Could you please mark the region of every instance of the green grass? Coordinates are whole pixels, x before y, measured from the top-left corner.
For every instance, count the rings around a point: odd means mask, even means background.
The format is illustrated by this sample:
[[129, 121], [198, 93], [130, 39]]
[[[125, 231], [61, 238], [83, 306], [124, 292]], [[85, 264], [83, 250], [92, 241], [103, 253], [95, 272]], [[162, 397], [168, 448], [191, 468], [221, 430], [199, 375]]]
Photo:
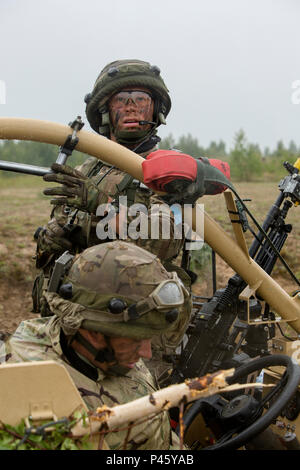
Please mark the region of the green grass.
[[37, 176], [20, 174], [21, 175], [15, 174], [9, 177], [5, 176], [1, 174], [5, 172], [1, 171], [0, 172], [0, 190], [12, 187], [17, 188], [44, 188], [46, 183], [43, 180], [41, 176]]
[[[7, 179], [0, 176], [0, 281], [17, 286], [20, 281], [28, 283], [28, 289], [30, 289], [36, 273], [34, 257], [36, 246], [33, 235], [38, 226], [46, 224], [50, 217], [51, 209], [50, 198], [43, 195], [42, 191], [46, 187], [46, 183], [39, 177], [24, 175], [18, 175]], [[268, 211], [278, 195], [277, 183], [268, 181], [261, 183], [239, 183], [235, 185], [240, 197], [252, 200], [246, 204], [261, 225]], [[293, 206], [289, 213], [287, 222], [292, 224], [294, 228], [283, 251], [284, 257], [299, 278], [300, 272], [300, 227], [299, 208]], [[232, 230], [223, 195], [214, 196], [204, 196], [201, 201], [204, 205], [205, 211], [217, 221], [228, 232], [232, 235]], [[208, 253], [203, 249], [197, 254], [193, 254], [192, 267], [199, 272], [199, 283], [204, 283], [206, 277], [211, 276], [207, 271], [210, 264]], [[294, 290], [294, 286], [289, 288], [290, 277], [278, 262], [274, 270], [273, 275], [285, 280], [285, 287], [288, 291]], [[230, 275], [221, 262], [217, 260], [217, 269], [219, 277], [219, 286], [225, 285]], [[249, 246], [253, 237], [248, 231], [245, 237]]]

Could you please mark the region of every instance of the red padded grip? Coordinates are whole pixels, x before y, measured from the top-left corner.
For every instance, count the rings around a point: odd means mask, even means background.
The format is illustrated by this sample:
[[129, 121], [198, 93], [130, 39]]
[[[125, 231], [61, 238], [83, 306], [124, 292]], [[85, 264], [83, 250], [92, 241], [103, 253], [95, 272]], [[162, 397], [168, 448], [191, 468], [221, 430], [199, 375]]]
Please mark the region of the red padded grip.
[[197, 164], [195, 159], [189, 155], [175, 151], [169, 150], [158, 150], [149, 154], [146, 159], [142, 164], [144, 179], [144, 183], [152, 189], [163, 191], [165, 184], [176, 179], [186, 179], [191, 181], [191, 182], [195, 180], [197, 175]]
[[230, 180], [230, 167], [228, 163], [218, 159], [209, 159], [209, 163], [216, 168], [221, 171], [228, 180]]

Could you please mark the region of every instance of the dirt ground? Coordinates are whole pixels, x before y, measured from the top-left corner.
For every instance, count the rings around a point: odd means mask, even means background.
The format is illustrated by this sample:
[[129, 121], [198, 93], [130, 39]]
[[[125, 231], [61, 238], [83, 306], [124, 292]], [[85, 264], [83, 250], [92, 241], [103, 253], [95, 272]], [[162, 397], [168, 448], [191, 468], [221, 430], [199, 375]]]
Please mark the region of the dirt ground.
[[[0, 178], [0, 332], [12, 333], [21, 321], [25, 319], [36, 317], [36, 314], [32, 313], [31, 292], [32, 286], [36, 273], [34, 257], [35, 251], [35, 243], [33, 237], [36, 228], [46, 223], [49, 218], [51, 208], [48, 197], [43, 196], [42, 190], [46, 185], [40, 177], [23, 176], [11, 178]], [[261, 223], [278, 194], [277, 183], [245, 183], [237, 185], [241, 197], [253, 199], [248, 205], [249, 209], [254, 212], [257, 220]], [[295, 227], [283, 251], [283, 255], [298, 277], [300, 277], [300, 260], [299, 256], [300, 246], [300, 224], [297, 214], [297, 208], [292, 208], [288, 220]], [[225, 207], [223, 196], [203, 197], [204, 209], [219, 222], [226, 231], [231, 231], [230, 223]], [[209, 263], [207, 264], [199, 275], [198, 283], [194, 285], [194, 293], [202, 296], [211, 295], [212, 283]], [[273, 276], [288, 293], [293, 293], [297, 286], [284, 271], [278, 263]], [[232, 269], [217, 256], [217, 287], [225, 286], [229, 278], [233, 273]]]
[[34, 263], [35, 244], [33, 235], [38, 225], [45, 223], [50, 212], [49, 203], [41, 194], [41, 185], [35, 177], [23, 177], [0, 179], [0, 301], [0, 332], [13, 332], [22, 320], [35, 316], [31, 312], [31, 289], [36, 270]]

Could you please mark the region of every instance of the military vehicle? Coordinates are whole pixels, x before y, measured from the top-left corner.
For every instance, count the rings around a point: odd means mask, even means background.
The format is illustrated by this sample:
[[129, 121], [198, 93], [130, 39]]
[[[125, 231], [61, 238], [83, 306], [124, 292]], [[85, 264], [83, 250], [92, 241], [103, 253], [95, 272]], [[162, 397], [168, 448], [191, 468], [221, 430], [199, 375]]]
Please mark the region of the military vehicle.
[[[247, 216], [252, 216], [238, 194], [231, 190], [225, 191], [224, 196], [233, 231], [233, 237], [229, 236], [208, 214], [204, 213], [205, 241], [235, 272], [224, 289], [216, 289], [211, 298], [205, 299], [194, 296], [192, 321], [188, 330], [185, 345], [176, 358], [172, 369], [166, 378], [165, 385], [170, 386], [183, 382], [187, 379], [234, 369], [233, 375], [227, 377], [227, 384], [240, 383], [245, 389], [221, 391], [198, 399], [181, 410], [183, 418], [172, 408], [174, 421], [182, 422], [177, 429], [188, 447], [195, 450], [250, 449], [300, 449], [300, 385], [299, 360], [300, 306], [300, 288], [291, 296], [272, 278], [272, 271], [276, 262], [282, 262], [299, 286], [299, 282], [279, 253], [293, 227], [285, 221], [289, 210], [300, 203], [300, 188], [299, 161], [294, 166], [285, 163], [286, 174], [279, 183], [279, 194], [261, 226], [253, 219], [257, 227], [251, 246], [247, 246], [244, 233], [247, 228]], [[115, 143], [76, 127], [76, 149], [98, 158], [123, 170], [142, 182], [142, 157]], [[70, 128], [59, 124], [29, 119], [0, 118], [0, 138], [38, 141], [62, 146], [70, 134]], [[282, 322], [287, 323], [293, 332], [292, 336], [278, 335]], [[0, 419], [16, 420], [16, 414], [11, 418], [5, 414], [6, 404], [1, 400]], [[186, 221], [195, 229], [195, 207]], [[69, 413], [69, 409], [60, 411], [57, 420]], [[49, 412], [49, 396], [45, 397], [45, 409]], [[50, 169], [38, 168], [36, 174], [43, 174]], [[12, 171], [32, 172], [24, 167]], [[42, 399], [36, 399], [40, 413]], [[0, 169], [6, 169], [6, 162], [1, 162]], [[27, 410], [30, 403], [30, 397], [26, 396]], [[9, 374], [17, 370], [23, 366], [15, 366]]]

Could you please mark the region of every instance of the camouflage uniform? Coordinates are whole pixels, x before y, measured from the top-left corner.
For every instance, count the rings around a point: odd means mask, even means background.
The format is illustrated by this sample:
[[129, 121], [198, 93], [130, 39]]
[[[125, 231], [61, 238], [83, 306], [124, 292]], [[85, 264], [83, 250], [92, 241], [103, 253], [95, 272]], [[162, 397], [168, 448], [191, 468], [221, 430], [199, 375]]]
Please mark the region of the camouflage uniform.
[[[134, 142], [142, 144], [138, 153], [144, 158], [156, 148], [156, 143], [160, 140], [156, 135], [156, 127], [163, 123], [171, 107], [171, 103], [167, 89], [160, 75], [159, 69], [143, 61], [126, 60], [114, 62], [105, 67], [97, 79], [93, 91], [86, 99], [87, 106], [86, 111], [88, 119], [93, 129], [104, 136], [109, 137], [112, 130], [107, 107], [108, 98], [118, 90], [129, 86], [136, 87], [143, 86], [154, 92], [155, 105], [153, 118], [156, 124], [149, 133], [135, 136]], [[175, 238], [175, 224], [174, 215], [167, 205], [148, 188], [138, 182], [122, 171], [108, 166], [95, 158], [88, 158], [78, 169], [83, 174], [89, 177], [99, 189], [98, 204], [103, 204], [117, 200], [119, 196], [126, 196], [128, 208], [131, 204], [142, 203], [147, 209], [159, 203], [162, 211], [155, 216], [148, 210], [148, 225], [150, 229], [150, 221], [158, 220], [161, 228], [163, 219], [168, 221], [170, 228], [170, 239], [163, 239], [160, 234], [160, 239], [141, 239], [133, 240], [129, 238], [127, 240], [150, 251], [158, 256], [168, 271], [176, 271], [189, 290], [191, 286], [191, 280], [188, 274], [174, 261], [181, 252], [184, 240]], [[67, 249], [74, 253], [80, 252], [85, 248], [104, 242], [97, 237], [96, 228], [100, 220], [95, 214], [65, 206], [58, 205], [53, 208], [50, 222], [38, 233], [36, 264], [42, 271], [35, 281], [33, 292], [33, 311], [37, 313], [41, 312], [42, 316], [49, 316], [49, 310], [46, 303], [42, 301], [42, 292], [47, 289], [47, 281], [51, 273], [55, 259]], [[188, 325], [191, 311], [191, 302], [187, 299], [182, 309], [182, 320], [177, 330], [166, 336], [160, 338], [157, 344], [157, 351], [163, 349], [164, 353], [171, 354], [180, 342]], [[53, 245], [49, 244], [47, 229], [56, 224], [62, 229], [72, 218], [75, 213], [74, 225], [80, 226], [80, 232], [70, 241], [70, 246], [53, 249]], [[125, 146], [129, 143], [124, 136], [119, 135], [117, 141]], [[127, 227], [131, 221], [129, 217], [127, 221]], [[162, 352], [157, 352], [160, 357]]]
[[[47, 292], [46, 295], [52, 316], [22, 322], [16, 332], [0, 349], [0, 363], [11, 362], [54, 360], [65, 365], [88, 408], [93, 409], [103, 405], [112, 406], [125, 403], [152, 393], [157, 389], [154, 379], [141, 359], [131, 369], [124, 366], [117, 360], [110, 342], [111, 336], [144, 340], [168, 331], [180, 322], [180, 314], [173, 306], [181, 306], [187, 293], [175, 274], [171, 274], [166, 271], [156, 256], [143, 249], [121, 241], [115, 241], [91, 247], [74, 257], [57, 292]], [[172, 435], [168, 415], [164, 412], [133, 428], [129, 440], [129, 449], [163, 449], [178, 448], [178, 438]], [[82, 344], [82, 330], [100, 332], [107, 345], [97, 349], [86, 338]], [[126, 435], [126, 430], [108, 434], [106, 441], [110, 449], [121, 449]], [[74, 340], [82, 345], [95, 359], [94, 363], [76, 353], [72, 345]], [[95, 366], [95, 361], [107, 364], [107, 369], [100, 369]], [[118, 303], [118, 310], [112, 308], [111, 300]], [[109, 359], [104, 356], [110, 348]]]
[[[89, 409], [93, 410], [105, 404], [109, 407], [129, 402], [154, 392], [156, 388], [152, 376], [141, 359], [132, 370], [126, 376], [108, 377], [98, 369], [98, 378], [94, 381], [82, 374], [69, 364], [62, 351], [59, 339], [60, 330], [57, 317], [48, 317], [25, 321], [20, 324], [16, 332], [0, 350], [0, 363], [6, 362], [11, 363], [29, 361], [54, 360], [64, 365], [72, 378], [82, 397]], [[127, 448], [129, 450], [179, 449], [177, 436], [171, 432], [167, 413], [162, 413], [143, 425], [139, 425], [132, 428]], [[126, 435], [126, 431], [121, 431], [117, 433], [110, 433], [104, 437], [107, 444], [111, 450], [122, 449]]]
[[[170, 220], [170, 239], [143, 239], [131, 240], [129, 237], [126, 241], [132, 241], [138, 245], [156, 254], [162, 261], [167, 262], [171, 261], [178, 256], [183, 244], [183, 239], [174, 239], [175, 227], [174, 216], [172, 212], [166, 204], [148, 188], [141, 186], [138, 182], [122, 171], [114, 168], [110, 171], [109, 175], [105, 176], [110, 167], [93, 157], [89, 157], [81, 166], [75, 167], [85, 175], [91, 176], [97, 184], [100, 192], [98, 200], [98, 205], [105, 204], [116, 200], [121, 196], [126, 196], [128, 207], [134, 204], [143, 204], [148, 210], [149, 221], [151, 216], [151, 205], [160, 204], [162, 211], [160, 215], [160, 220], [164, 217]], [[76, 247], [77, 251], [101, 243], [96, 233], [96, 227], [101, 219], [94, 214], [90, 214], [87, 212], [76, 210], [76, 217], [74, 223], [80, 227], [80, 233], [76, 238]], [[54, 253], [50, 251], [47, 244], [44, 240], [43, 231], [39, 236], [37, 248], [37, 267], [42, 268], [46, 268], [51, 262]], [[71, 207], [59, 206], [55, 206], [51, 214], [51, 218], [55, 218], [58, 223], [61, 227], [68, 223], [74, 214], [74, 210], [70, 211]], [[56, 252], [55, 257], [63, 253], [63, 248], [61, 251]]]
[[[161, 224], [163, 217], [170, 220], [170, 239], [141, 239], [133, 240], [127, 237], [126, 241], [134, 243], [138, 246], [148, 250], [158, 256], [168, 271], [176, 271], [188, 289], [190, 289], [191, 283], [189, 277], [181, 267], [176, 265], [172, 260], [180, 253], [183, 243], [183, 239], [174, 239], [174, 216], [166, 204], [162, 204], [162, 201], [151, 191], [138, 187], [134, 191], [130, 190], [130, 194], [134, 198], [132, 203], [143, 203], [148, 209], [151, 205], [160, 204], [163, 210], [157, 215]], [[77, 239], [78, 245], [69, 251], [78, 252], [86, 248], [101, 243], [96, 233], [96, 228], [100, 218], [83, 211], [78, 211], [74, 222], [82, 228]], [[43, 240], [43, 232], [39, 237], [37, 248], [37, 266], [43, 268], [41, 274], [36, 278], [34, 291], [39, 291], [46, 288], [48, 280], [52, 270], [54, 261], [64, 250], [54, 253], [48, 252], [47, 247]], [[101, 178], [107, 171], [109, 167], [103, 165], [96, 177], [100, 179], [99, 188], [101, 189], [99, 204], [103, 204], [115, 199], [118, 190], [117, 185], [121, 183], [127, 175], [119, 169], [113, 169], [109, 175], [102, 180]], [[186, 299], [186, 303], [182, 309], [183, 314], [181, 324], [178, 326], [178, 330], [156, 340], [158, 356], [162, 346], [167, 355], [171, 353], [181, 340], [187, 327], [189, 321], [191, 309], [191, 303], [190, 299]], [[70, 219], [71, 215], [65, 212], [65, 206], [56, 206], [53, 210], [52, 214], [62, 228]], [[99, 166], [99, 160], [91, 157], [82, 166], [77, 168], [86, 175]], [[34, 296], [37, 299], [35, 311], [44, 310], [49, 316], [49, 309], [43, 299], [40, 306], [40, 300], [41, 294], [37, 292]], [[119, 195], [124, 195], [128, 194], [128, 188], [118, 194]], [[152, 218], [150, 209], [148, 213], [149, 220]], [[130, 224], [130, 217], [126, 223]], [[130, 206], [130, 199], [127, 205]], [[43, 261], [44, 265], [40, 265]]]

